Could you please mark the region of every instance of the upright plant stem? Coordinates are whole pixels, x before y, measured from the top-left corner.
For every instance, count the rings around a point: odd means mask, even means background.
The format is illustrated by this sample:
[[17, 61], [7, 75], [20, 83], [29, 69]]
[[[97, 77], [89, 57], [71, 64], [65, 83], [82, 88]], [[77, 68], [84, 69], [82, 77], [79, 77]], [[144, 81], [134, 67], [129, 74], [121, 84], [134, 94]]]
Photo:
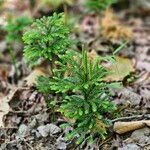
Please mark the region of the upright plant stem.
[[[55, 112], [55, 107], [53, 105], [50, 110], [51, 110], [51, 115], [52, 113], [51, 120], [52, 122], [56, 121]], [[45, 94], [44, 97], [46, 101], [48, 107], [49, 107], [48, 104], [50, 100], [49, 99], [49, 94]]]
[[11, 59], [11, 61], [15, 69], [15, 72], [18, 77], [18, 75], [16, 63], [16, 59], [15, 54], [12, 48], [11, 47], [10, 45], [8, 48]]
[[[53, 78], [54, 76], [55, 62], [55, 55], [54, 54], [50, 54], [52, 55], [52, 58], [50, 62], [50, 78]], [[52, 106], [51, 109], [52, 113], [51, 111], [52, 116], [51, 120], [52, 122], [56, 121], [55, 110], [55, 106]], [[47, 104], [49, 102], [48, 95], [47, 93], [46, 98]], [[58, 97], [56, 94], [56, 99], [57, 101]]]
[[52, 59], [50, 63], [50, 65], [51, 69], [50, 67], [51, 72], [50, 76], [53, 77], [54, 75], [54, 71], [53, 71], [55, 67], [55, 63], [54, 65], [55, 60], [55, 56], [52, 55]]
[[68, 21], [68, 12], [66, 4], [63, 5], [64, 13], [65, 16], [64, 21], [65, 25], [67, 25]]

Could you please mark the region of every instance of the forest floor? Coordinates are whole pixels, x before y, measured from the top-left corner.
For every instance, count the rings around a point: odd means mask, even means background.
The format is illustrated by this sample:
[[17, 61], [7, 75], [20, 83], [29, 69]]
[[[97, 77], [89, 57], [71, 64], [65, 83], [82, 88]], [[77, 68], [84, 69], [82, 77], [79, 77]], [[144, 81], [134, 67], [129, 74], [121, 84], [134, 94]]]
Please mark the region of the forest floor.
[[[1, 39], [0, 44], [0, 112], [0, 123], [3, 127], [0, 128], [0, 150], [52, 150], [61, 149], [76, 150], [80, 149], [91, 150], [110, 150], [114, 149], [123, 150], [150, 150], [150, 16], [140, 15], [133, 15], [132, 12], [126, 12], [122, 14], [119, 20], [121, 25], [125, 25], [131, 28], [133, 33], [131, 42], [117, 54], [119, 58], [118, 57], [117, 73], [113, 76], [108, 77], [105, 81], [110, 82], [122, 81], [124, 87], [117, 89], [115, 89], [111, 92], [113, 93], [112, 100], [119, 108], [118, 117], [112, 121], [112, 126], [107, 138], [101, 142], [97, 137], [92, 145], [88, 144], [85, 140], [80, 146], [76, 145], [74, 139], [70, 142], [66, 142], [64, 137], [68, 132], [72, 130], [72, 127], [61, 130], [60, 125], [66, 121], [59, 113], [55, 113], [56, 121], [52, 123], [52, 113], [45, 100], [42, 94], [37, 91], [34, 85], [36, 74], [40, 72], [39, 70], [29, 70], [20, 56], [18, 56], [17, 69], [18, 67], [18, 76], [17, 76], [11, 63], [10, 63], [8, 54], [6, 51], [6, 44], [4, 39]], [[88, 47], [89, 53], [91, 56], [96, 55], [103, 55], [111, 53], [110, 49], [118, 46], [120, 41], [114, 40], [107, 41], [97, 34], [97, 17], [93, 15], [84, 15], [81, 19], [77, 26], [81, 29], [81, 33], [73, 35], [84, 41], [89, 42]], [[124, 123], [120, 131], [118, 131], [117, 123]], [[115, 34], [121, 34], [122, 31], [119, 31]], [[115, 13], [116, 17], [117, 13]]]

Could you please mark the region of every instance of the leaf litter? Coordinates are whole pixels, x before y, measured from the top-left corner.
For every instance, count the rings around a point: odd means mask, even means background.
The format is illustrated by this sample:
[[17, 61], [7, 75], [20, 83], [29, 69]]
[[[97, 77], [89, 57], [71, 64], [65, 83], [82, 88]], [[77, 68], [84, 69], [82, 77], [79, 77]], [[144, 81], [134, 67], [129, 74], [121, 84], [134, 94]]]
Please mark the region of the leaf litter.
[[[149, 20], [144, 20], [144, 18], [132, 19], [133, 22], [125, 20], [122, 24], [122, 20], [119, 20], [111, 10], [107, 10], [102, 19], [92, 15], [85, 15], [82, 19], [78, 26], [80, 27], [79, 37], [83, 42], [88, 43], [89, 56], [93, 59], [98, 55], [101, 55], [112, 52], [113, 45], [120, 43], [124, 38], [128, 40], [131, 39], [133, 40], [131, 52], [133, 52], [132, 56], [135, 60], [135, 65], [130, 58], [124, 58], [124, 55], [117, 57], [115, 64], [108, 66], [109, 70], [114, 72], [105, 79], [108, 82], [122, 81], [125, 77], [130, 75], [131, 72], [135, 72], [141, 74], [131, 85], [127, 85], [125, 88], [115, 92], [113, 99], [113, 101], [118, 104], [126, 108], [120, 113], [121, 117], [127, 116], [149, 114], [150, 108], [150, 76], [149, 71], [150, 61], [149, 42], [150, 40], [149, 35], [150, 31], [147, 25]], [[51, 118], [50, 111], [42, 94], [35, 90], [35, 81], [38, 75], [45, 75], [45, 71], [41, 69], [36, 69], [32, 72], [24, 71], [17, 80], [21, 83], [22, 86], [12, 86], [8, 80], [8, 76], [10, 75], [10, 70], [4, 69], [0, 67], [0, 128], [0, 144], [2, 150], [13, 149], [49, 149], [53, 150], [58, 149], [72, 149], [76, 146], [72, 140], [70, 144], [65, 141], [64, 135], [72, 130], [71, 127], [69, 129], [61, 130], [59, 126], [62, 122], [67, 121], [58, 115], [56, 122], [51, 122]], [[115, 122], [114, 129], [118, 133], [127, 133], [124, 135], [119, 135], [114, 132], [114, 138], [103, 143], [100, 149], [110, 149], [114, 147], [120, 150], [132, 149], [134, 150], [143, 149], [145, 150], [150, 148], [149, 133], [149, 120], [143, 120], [146, 118], [141, 118], [139, 119], [132, 119], [127, 121]], [[92, 145], [88, 144], [85, 140], [79, 149], [98, 149], [100, 144], [97, 138]], [[19, 6], [19, 11], [22, 10], [24, 11], [28, 4], [24, 3]], [[10, 3], [11, 9], [18, 9], [13, 6], [16, 1]], [[122, 25], [125, 21], [130, 26]], [[13, 71], [11, 78], [13, 79], [15, 75]], [[5, 44], [2, 49], [5, 53]], [[10, 69], [11, 65], [5, 66]], [[23, 80], [24, 78], [26, 82], [26, 85]], [[128, 52], [125, 56], [128, 57]], [[21, 67], [25, 69], [27, 69], [23, 66]], [[129, 101], [129, 105], [125, 105], [128, 103]]]

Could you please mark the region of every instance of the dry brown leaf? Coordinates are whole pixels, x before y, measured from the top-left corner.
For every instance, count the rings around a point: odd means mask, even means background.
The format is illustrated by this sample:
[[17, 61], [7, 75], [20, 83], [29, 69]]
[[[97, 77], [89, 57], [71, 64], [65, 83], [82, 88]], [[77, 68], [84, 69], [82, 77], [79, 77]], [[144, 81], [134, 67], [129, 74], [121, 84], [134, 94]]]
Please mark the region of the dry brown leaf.
[[6, 96], [1, 99], [0, 100], [0, 127], [6, 127], [4, 126], [3, 117], [9, 113], [11, 110], [12, 112], [11, 106], [10, 108], [11, 104], [11, 100], [12, 102], [19, 94], [20, 93], [25, 90], [27, 90], [30, 88], [18, 87], [12, 87], [12, 88], [8, 95]]
[[139, 85], [144, 83], [145, 81], [149, 81], [150, 84], [150, 73], [148, 72], [143, 73], [145, 74], [140, 75], [136, 81], [133, 83], [138, 84], [139, 84]]
[[110, 9], [109, 9], [104, 12], [104, 16], [101, 21], [101, 33], [104, 38], [111, 41], [111, 42], [115, 42], [119, 40], [119, 41], [122, 40], [131, 40], [133, 36], [133, 34], [131, 28], [127, 27], [128, 26], [121, 25], [120, 21], [119, 20], [112, 10]]
[[45, 67], [36, 67], [30, 74], [29, 76], [24, 79], [25, 85], [31, 87], [35, 85], [36, 83], [37, 77], [42, 76], [46, 76], [47, 74], [46, 69], [43, 68]]
[[124, 122], [117, 122], [115, 123], [113, 128], [116, 133], [121, 134], [135, 130], [141, 128], [148, 126], [150, 127], [150, 120], [140, 120], [142, 121], [138, 121]]
[[15, 89], [11, 91], [10, 94], [9, 94], [3, 98], [2, 99], [1, 101], [0, 99], [0, 127], [4, 127], [3, 120], [3, 116], [7, 114], [10, 110], [10, 108], [8, 102], [13, 98], [15, 94], [18, 89]]
[[106, 81], [110, 82], [111, 81], [120, 81], [124, 79], [124, 77], [130, 74], [130, 72], [134, 72], [135, 71], [134, 66], [134, 65], [130, 59], [116, 56], [115, 59], [116, 61], [113, 63], [112, 63], [105, 65], [104, 63], [104, 67], [106, 67], [106, 69], [111, 73], [107, 75], [103, 80]]
[[89, 59], [94, 60], [98, 55], [95, 50], [91, 50], [93, 51], [88, 52], [88, 55]]
[[4, 80], [5, 81], [6, 81], [9, 74], [9, 72], [11, 68], [9, 65], [2, 64], [1, 66], [0, 64], [0, 79]]

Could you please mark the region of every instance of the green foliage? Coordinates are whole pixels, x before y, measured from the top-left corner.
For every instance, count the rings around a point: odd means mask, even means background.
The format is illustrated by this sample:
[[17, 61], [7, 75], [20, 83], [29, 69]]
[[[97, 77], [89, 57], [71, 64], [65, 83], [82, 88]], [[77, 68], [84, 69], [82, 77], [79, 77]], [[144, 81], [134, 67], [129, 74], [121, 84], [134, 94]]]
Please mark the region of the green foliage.
[[[72, 51], [67, 52], [65, 55], [61, 56], [61, 62], [56, 62], [60, 67], [59, 69], [55, 69], [55, 74], [58, 75], [54, 77], [55, 82], [54, 80], [51, 84], [51, 89], [52, 89], [59, 93], [63, 92], [66, 95], [69, 91], [69, 94], [65, 97], [60, 108], [60, 112], [64, 114], [68, 118], [75, 120], [74, 126], [74, 130], [68, 135], [68, 139], [70, 139], [77, 134], [80, 135], [78, 139], [77, 143], [80, 143], [86, 137], [89, 132], [91, 134], [87, 139], [91, 139], [97, 131], [101, 137], [104, 138], [106, 134], [106, 126], [108, 122], [106, 115], [113, 112], [116, 108], [114, 104], [109, 101], [109, 85], [101, 80], [107, 75], [107, 71], [99, 63], [99, 59], [93, 60], [87, 58], [87, 53], [84, 49], [81, 55]], [[65, 72], [65, 76], [62, 78], [63, 73]]]
[[51, 78], [47, 76], [48, 77], [44, 76], [39, 76], [41, 77], [38, 77], [36, 86], [39, 92], [40, 92], [46, 95], [50, 93], [51, 91], [50, 83], [51, 79]]
[[118, 0], [86, 0], [85, 5], [88, 9], [95, 12], [99, 12], [108, 8], [114, 3]]
[[[30, 30], [24, 34], [23, 39], [26, 45], [24, 50], [24, 54], [26, 58], [30, 63], [35, 64], [40, 58], [44, 58], [47, 62], [53, 63], [56, 61], [55, 67], [51, 67], [51, 74], [47, 77], [39, 77], [37, 84], [37, 89], [44, 94], [47, 101], [49, 101], [49, 94], [54, 92], [63, 94], [63, 99], [60, 104], [59, 110], [63, 114], [68, 118], [75, 120], [74, 126], [74, 130], [68, 135], [68, 139], [70, 139], [76, 135], [80, 135], [77, 142], [79, 144], [86, 136], [91, 142], [95, 133], [99, 133], [99, 134], [103, 139], [106, 134], [106, 127], [108, 123], [107, 115], [112, 112], [116, 109], [114, 104], [109, 101], [109, 90], [110, 84], [103, 82], [102, 78], [106, 76], [108, 73], [105, 68], [100, 65], [100, 61], [98, 58], [95, 60], [88, 59], [87, 52], [83, 49], [82, 55], [76, 52], [67, 50], [71, 42], [69, 38], [69, 28], [65, 25], [64, 20], [64, 14], [58, 14], [54, 13], [52, 17], [44, 17], [35, 21], [32, 25]], [[58, 108], [57, 98], [58, 94], [55, 98], [50, 101], [49, 105], [54, 113], [56, 105]]]
[[63, 54], [67, 49], [70, 44], [69, 35], [70, 32], [68, 27], [65, 25], [64, 20], [64, 15], [63, 13], [59, 14], [54, 13], [53, 16], [48, 17], [44, 17], [40, 19], [38, 19], [32, 24], [31, 29], [26, 32], [25, 33], [23, 36], [23, 40], [25, 44], [24, 53], [24, 55], [28, 62], [30, 62], [30, 65], [33, 65], [38, 63], [39, 58], [43, 58], [48, 62], [53, 60], [55, 56], [60, 55], [58, 54]]
[[54, 112], [57, 105], [57, 99], [49, 99], [49, 93], [53, 94], [54, 92], [51, 88], [51, 82], [53, 75], [53, 70], [56, 66], [55, 67], [54, 61], [58, 59], [58, 55], [64, 54], [70, 45], [71, 42], [69, 38], [70, 31], [69, 27], [65, 24], [65, 17], [63, 13], [59, 14], [54, 13], [53, 16], [48, 17], [44, 17], [40, 19], [38, 19], [31, 25], [31, 29], [25, 32], [23, 36], [23, 40], [25, 44], [24, 53], [24, 55], [29, 64], [33, 66], [38, 64], [38, 60], [42, 58], [43, 59], [49, 63], [51, 68], [49, 75], [45, 77], [45, 76], [38, 77], [36, 86], [39, 91], [39, 92], [43, 93], [48, 105], [51, 109]]
[[13, 43], [11, 42], [17, 41], [22, 42], [22, 37], [23, 31], [25, 28], [26, 27], [31, 24], [32, 20], [32, 19], [26, 16], [21, 16], [23, 17], [19, 17], [15, 19], [10, 19], [9, 18], [8, 23], [5, 28], [5, 29], [7, 32], [7, 34], [6, 39], [8, 43]]

